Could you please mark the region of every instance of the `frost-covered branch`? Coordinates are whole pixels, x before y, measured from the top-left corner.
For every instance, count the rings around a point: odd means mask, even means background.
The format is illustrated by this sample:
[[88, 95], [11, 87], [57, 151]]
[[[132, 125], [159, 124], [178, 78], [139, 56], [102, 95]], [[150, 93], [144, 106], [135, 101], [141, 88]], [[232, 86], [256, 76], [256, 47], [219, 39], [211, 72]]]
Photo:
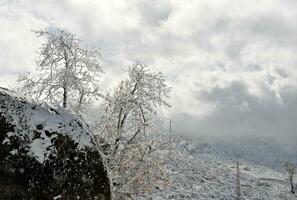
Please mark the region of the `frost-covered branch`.
[[[169, 147], [171, 145], [166, 146], [161, 142], [154, 139], [149, 135], [153, 133], [153, 120], [156, 116], [157, 111], [161, 107], [170, 107], [168, 99], [171, 88], [167, 86], [165, 79], [162, 73], [153, 73], [147, 65], [141, 63], [137, 63], [129, 67], [128, 71], [129, 77], [127, 80], [121, 82], [115, 89], [113, 93], [108, 93], [105, 97], [106, 102], [102, 105], [103, 115], [99, 124], [98, 134], [100, 139], [98, 141], [107, 157], [108, 163], [112, 172], [116, 193], [125, 194], [131, 194], [141, 192], [146, 192], [167, 183], [169, 179], [166, 175], [166, 169], [160, 152]], [[106, 139], [103, 142], [102, 138]]]
[[18, 90], [22, 93], [36, 100], [47, 102], [55, 105], [59, 105], [74, 110], [72, 111], [79, 112], [93, 104], [94, 100], [102, 95], [99, 88], [99, 79], [103, 71], [101, 66], [98, 61], [99, 59], [99, 53], [98, 49], [90, 49], [82, 45], [82, 41], [73, 34], [62, 30], [46, 31], [34, 31], [38, 37], [44, 37], [45, 41], [41, 46], [38, 52], [39, 58], [36, 60], [38, 67], [35, 74], [25, 73], [20, 75], [18, 79]]

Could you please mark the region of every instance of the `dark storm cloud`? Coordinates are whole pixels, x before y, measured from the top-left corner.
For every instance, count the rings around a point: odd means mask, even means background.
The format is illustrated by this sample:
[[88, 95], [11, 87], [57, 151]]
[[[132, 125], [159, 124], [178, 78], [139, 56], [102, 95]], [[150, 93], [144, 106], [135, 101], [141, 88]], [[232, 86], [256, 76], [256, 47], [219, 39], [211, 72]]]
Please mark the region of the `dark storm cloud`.
[[203, 99], [216, 105], [216, 111], [205, 117], [196, 119], [189, 115], [177, 116], [175, 119], [176, 125], [175, 127], [177, 132], [183, 132], [185, 131], [192, 135], [243, 135], [241, 134], [256, 136], [274, 136], [276, 137], [291, 136], [297, 137], [296, 134], [297, 126], [296, 122], [297, 114], [297, 88], [285, 88], [281, 91], [282, 101], [280, 102], [270, 90], [266, 88], [266, 93], [264, 98], [259, 98], [249, 93], [246, 85], [241, 82], [235, 81], [225, 88], [215, 87], [210, 91], [205, 91], [196, 95], [196, 99]]

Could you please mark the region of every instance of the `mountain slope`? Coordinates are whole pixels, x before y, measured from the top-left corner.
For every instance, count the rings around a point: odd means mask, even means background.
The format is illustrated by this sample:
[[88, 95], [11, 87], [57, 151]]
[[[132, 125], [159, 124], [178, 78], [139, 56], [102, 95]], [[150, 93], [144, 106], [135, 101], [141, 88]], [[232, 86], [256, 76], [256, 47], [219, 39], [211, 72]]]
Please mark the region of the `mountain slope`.
[[[155, 193], [151, 198], [154, 199], [170, 199], [174, 200], [185, 199], [206, 200], [210, 199], [225, 200], [235, 199], [236, 184], [235, 167], [227, 163], [221, 162], [204, 157], [196, 157], [195, 159], [186, 161], [182, 160], [169, 161], [170, 169], [172, 170], [173, 186], [167, 190]], [[242, 199], [247, 200], [267, 200], [296, 199], [297, 196], [292, 196], [289, 192], [288, 182], [284, 179], [285, 175], [274, 171], [268, 168], [260, 166], [245, 166], [241, 166], [241, 185]]]
[[[220, 200], [226, 200], [235, 199], [236, 183], [236, 173], [235, 162], [219, 160], [216, 157], [201, 153], [202, 154], [195, 154], [195, 157], [189, 160], [181, 159], [168, 160], [168, 166], [171, 171], [173, 181], [172, 186], [166, 190], [156, 192], [149, 197], [139, 198], [140, 199], [152, 199], [160, 200], [164, 199], [173, 200], [179, 200], [183, 199], [192, 200], [207, 200], [211, 199]], [[297, 199], [297, 196], [290, 194], [288, 182], [286, 179], [286, 175], [264, 166], [258, 165], [249, 165], [242, 161], [240, 166], [241, 180], [241, 194], [243, 200], [289, 200]]]

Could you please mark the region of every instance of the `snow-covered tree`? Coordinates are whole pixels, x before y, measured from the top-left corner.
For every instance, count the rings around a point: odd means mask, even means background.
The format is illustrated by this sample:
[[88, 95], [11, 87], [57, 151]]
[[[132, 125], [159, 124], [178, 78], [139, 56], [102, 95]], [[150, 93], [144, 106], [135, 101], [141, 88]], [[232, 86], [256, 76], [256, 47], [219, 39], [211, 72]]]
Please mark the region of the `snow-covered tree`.
[[116, 193], [128, 194], [142, 192], [158, 187], [158, 185], [167, 181], [166, 176], [166, 171], [163, 161], [160, 156], [159, 150], [166, 148], [168, 144], [150, 137], [154, 128], [153, 120], [155, 115], [160, 107], [170, 107], [167, 99], [171, 89], [166, 84], [164, 76], [160, 73], [152, 72], [147, 65], [140, 63], [136, 63], [128, 68], [129, 78], [123, 81], [115, 88], [114, 92], [106, 95], [106, 101], [102, 107], [103, 113], [99, 126], [98, 133], [100, 137], [105, 139], [105, 141], [98, 139], [99, 143], [105, 153], [112, 172]]
[[293, 180], [296, 173], [297, 167], [297, 166], [292, 163], [289, 161], [285, 161], [283, 165], [288, 175], [288, 180], [289, 178], [291, 189], [291, 193], [295, 194], [294, 180], [293, 182]]
[[99, 57], [99, 53], [98, 49], [91, 49], [83, 46], [82, 41], [73, 34], [66, 31], [57, 29], [57, 30], [33, 31], [40, 37], [45, 37], [45, 41], [41, 46], [38, 55], [37, 64], [38, 66], [36, 74], [26, 73], [21, 74], [18, 79], [18, 90], [22, 93], [36, 100], [48, 102], [55, 105], [59, 105], [71, 109], [76, 112], [80, 112], [83, 108], [92, 104], [94, 100], [101, 95], [98, 84], [100, 76], [103, 73], [102, 68], [98, 61]]

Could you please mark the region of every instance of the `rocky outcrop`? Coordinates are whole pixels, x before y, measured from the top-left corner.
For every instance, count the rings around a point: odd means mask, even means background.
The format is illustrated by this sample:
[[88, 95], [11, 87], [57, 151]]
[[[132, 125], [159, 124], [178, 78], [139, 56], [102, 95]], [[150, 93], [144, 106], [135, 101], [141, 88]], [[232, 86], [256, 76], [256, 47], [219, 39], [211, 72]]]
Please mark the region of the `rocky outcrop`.
[[111, 190], [109, 177], [100, 153], [96, 148], [91, 135], [86, 124], [63, 109], [54, 109], [46, 105], [37, 104], [29, 101], [13, 92], [0, 88], [0, 199], [12, 200], [13, 199], [39, 199], [74, 199], [98, 199], [102, 200], [111, 199]]

